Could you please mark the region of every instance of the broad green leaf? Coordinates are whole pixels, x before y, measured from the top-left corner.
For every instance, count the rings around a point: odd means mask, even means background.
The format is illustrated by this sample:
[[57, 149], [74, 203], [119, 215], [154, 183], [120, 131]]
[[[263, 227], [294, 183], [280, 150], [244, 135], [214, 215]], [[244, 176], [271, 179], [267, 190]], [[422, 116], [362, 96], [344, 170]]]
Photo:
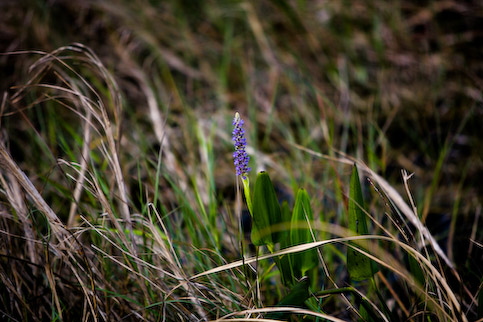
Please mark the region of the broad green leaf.
[[272, 245], [280, 241], [281, 233], [276, 231], [272, 233], [271, 228], [272, 226], [281, 224], [281, 212], [277, 197], [273, 185], [267, 172], [263, 171], [258, 174], [255, 185], [253, 200], [253, 223], [254, 223], [251, 236], [253, 244], [258, 246], [263, 245]]
[[[314, 241], [309, 227], [309, 222], [313, 222], [313, 215], [310, 203], [310, 199], [305, 189], [299, 189], [296, 198], [291, 221], [290, 240], [290, 246], [298, 245]], [[315, 248], [302, 252], [291, 254], [291, 263], [294, 275], [294, 277], [299, 278], [304, 275], [306, 271], [313, 268], [318, 265], [317, 251]]]
[[[356, 165], [354, 165], [350, 181], [349, 204], [349, 228], [355, 236], [362, 235], [367, 235], [368, 231], [366, 221], [366, 216], [363, 210], [364, 202], [358, 173]], [[347, 265], [351, 280], [361, 281], [372, 277], [375, 272], [372, 266], [371, 260], [352, 247], [347, 247]], [[360, 244], [366, 251], [368, 247], [364, 247], [366, 243], [361, 240], [358, 244], [351, 242], [350, 245], [360, 248]]]
[[[304, 303], [310, 296], [309, 291], [309, 284], [310, 286], [309, 278], [305, 277], [301, 279], [301, 281], [296, 284], [285, 297], [284, 296], [276, 306], [279, 307], [291, 307], [302, 308], [305, 306]], [[282, 313], [276, 312], [278, 313], [270, 313], [266, 315], [266, 318], [273, 319], [288, 319], [290, 314], [291, 313]]]

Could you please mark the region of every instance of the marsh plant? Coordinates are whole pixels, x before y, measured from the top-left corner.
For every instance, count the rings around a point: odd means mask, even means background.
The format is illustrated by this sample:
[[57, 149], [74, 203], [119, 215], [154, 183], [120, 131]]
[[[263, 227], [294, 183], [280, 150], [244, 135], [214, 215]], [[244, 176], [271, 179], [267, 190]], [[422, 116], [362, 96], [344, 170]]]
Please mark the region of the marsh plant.
[[[244, 195], [252, 220], [251, 241], [257, 248], [257, 257], [214, 269], [218, 271], [271, 258], [278, 269], [280, 281], [285, 287], [285, 295], [274, 307], [256, 310], [257, 313], [265, 312], [267, 318], [286, 319], [296, 313], [306, 317], [310, 316], [330, 320], [339, 320], [324, 313], [322, 299], [327, 301], [329, 297], [341, 296], [355, 311], [360, 321], [398, 320], [396, 305], [390, 310], [379, 289], [381, 286], [376, 283], [375, 277], [380, 265], [385, 273], [392, 273], [400, 277], [407, 288], [412, 290], [414, 295], [428, 298], [425, 289], [445, 286], [441, 276], [433, 265], [416, 249], [410, 243], [402, 241], [386, 230], [384, 235], [369, 235], [367, 219], [373, 217], [365, 210], [357, 163], [353, 163], [346, 208], [347, 214], [346, 228], [336, 227], [324, 222], [323, 209], [315, 222], [310, 197], [304, 188], [297, 188], [295, 202], [292, 209], [286, 200], [280, 203], [269, 175], [266, 171], [258, 172], [252, 197], [248, 175], [251, 169], [248, 165], [249, 157], [245, 151], [247, 143], [243, 126], [244, 122], [237, 111], [233, 121], [234, 163], [237, 177], [242, 181]], [[340, 243], [346, 245], [346, 254], [339, 254], [342, 258], [349, 276], [347, 283], [344, 287], [339, 287], [331, 277], [324, 258], [324, 246], [329, 244]], [[429, 306], [444, 315], [443, 319], [465, 319], [458, 301], [452, 303], [454, 309], [453, 316], [442, 307], [438, 307], [438, 302], [436, 297], [428, 302]], [[387, 251], [388, 247], [383, 244], [389, 244], [401, 248], [407, 259], [407, 267], [392, 266], [397, 260]], [[437, 247], [432, 249], [445, 258], [444, 254], [424, 228], [420, 225], [421, 235], [426, 234], [431, 244]], [[266, 276], [263, 270], [274, 270], [274, 265], [259, 265], [256, 273]], [[319, 241], [320, 232], [328, 232], [340, 237]], [[258, 256], [258, 246], [265, 246], [270, 253]], [[374, 296], [380, 300], [378, 305], [369, 299]], [[415, 222], [419, 220], [414, 213], [408, 213]], [[345, 294], [351, 294], [354, 303], [349, 302]], [[455, 296], [450, 289], [445, 290], [450, 292], [448, 300]], [[369, 175], [375, 175], [370, 170], [365, 168]], [[378, 277], [385, 280], [382, 272]], [[366, 293], [359, 290], [362, 286]], [[389, 189], [388, 194], [394, 193]], [[435, 279], [427, 278], [432, 275]], [[401, 304], [400, 299], [393, 293]]]

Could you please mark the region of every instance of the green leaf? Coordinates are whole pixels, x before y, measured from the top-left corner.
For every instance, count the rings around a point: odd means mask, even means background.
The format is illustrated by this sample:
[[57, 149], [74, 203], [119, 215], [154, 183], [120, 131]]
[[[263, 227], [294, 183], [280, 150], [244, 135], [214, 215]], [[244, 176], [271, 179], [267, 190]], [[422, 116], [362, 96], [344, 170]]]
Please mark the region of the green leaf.
[[414, 258], [412, 254], [408, 254], [409, 266], [410, 271], [413, 276], [418, 283], [422, 286], [426, 285], [425, 284], [425, 277], [422, 269], [418, 261]]
[[[314, 241], [309, 227], [309, 222], [313, 222], [313, 215], [310, 203], [310, 199], [305, 189], [299, 189], [296, 198], [291, 221], [290, 240], [290, 245], [294, 246]], [[291, 254], [291, 261], [294, 277], [299, 278], [305, 274], [308, 270], [317, 266], [318, 262], [317, 253], [317, 249], [311, 249], [302, 252]]]
[[[349, 228], [353, 233], [354, 236], [365, 235], [369, 234], [366, 222], [366, 216], [363, 210], [364, 202], [358, 173], [356, 165], [354, 165], [350, 181], [349, 204]], [[347, 247], [347, 265], [351, 280], [361, 281], [372, 277], [375, 272], [372, 266], [374, 265], [371, 260], [352, 247]], [[361, 249], [368, 250], [363, 246], [368, 243], [364, 241], [359, 241], [358, 243], [352, 242], [348, 243], [351, 245]]]
[[[291, 307], [302, 308], [305, 306], [304, 303], [310, 296], [309, 291], [309, 287], [310, 283], [309, 278], [305, 277], [296, 284], [286, 296], [282, 298], [276, 306], [279, 307]], [[270, 313], [266, 315], [266, 318], [271, 319], [282, 319], [284, 320], [289, 318], [290, 313], [282, 313], [276, 312], [278, 313]]]
[[358, 321], [363, 322], [376, 322], [381, 320], [376, 313], [375, 313], [373, 308], [367, 300], [362, 298], [361, 301], [359, 308], [359, 314], [360, 314], [362, 318], [359, 318]]
[[253, 244], [258, 246], [265, 245], [272, 245], [280, 241], [281, 232], [277, 231], [272, 232], [271, 227], [275, 225], [280, 225], [281, 221], [281, 212], [277, 197], [273, 185], [267, 172], [263, 171], [258, 174], [255, 185], [253, 200], [253, 223], [254, 223], [251, 236]]
[[[277, 266], [281, 272], [282, 279], [285, 286], [291, 286], [293, 283], [293, 278], [292, 269], [290, 263], [290, 255], [286, 254], [281, 256], [277, 262]], [[281, 209], [282, 221], [283, 223], [287, 223], [287, 227], [289, 227], [291, 220], [292, 213], [287, 201], [283, 201]], [[281, 250], [290, 246], [290, 240], [289, 229], [280, 232], [282, 233], [280, 244]]]
[[247, 204], [247, 206], [249, 210], [250, 215], [254, 216], [253, 215], [253, 207], [251, 198], [250, 189], [249, 179], [247, 176], [244, 180], [242, 177], [242, 182], [244, 190], [244, 193]]

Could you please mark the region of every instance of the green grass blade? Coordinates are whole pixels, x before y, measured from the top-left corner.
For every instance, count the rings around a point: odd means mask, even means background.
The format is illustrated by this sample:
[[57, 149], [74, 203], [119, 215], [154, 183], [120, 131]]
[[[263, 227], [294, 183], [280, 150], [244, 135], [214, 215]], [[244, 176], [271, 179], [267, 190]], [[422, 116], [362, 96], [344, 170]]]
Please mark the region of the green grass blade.
[[[354, 164], [350, 182], [349, 203], [349, 229], [356, 235], [368, 235], [368, 230], [366, 222], [366, 216], [363, 210], [364, 202], [357, 168]], [[347, 266], [351, 279], [357, 281], [361, 281], [372, 277], [374, 273], [372, 267], [371, 260], [352, 247], [348, 247], [347, 252]], [[350, 243], [350, 245], [357, 247], [355, 243]], [[365, 244], [361, 242], [357, 244]]]
[[[305, 189], [299, 189], [297, 194], [292, 216], [291, 225], [290, 238], [291, 246], [307, 243], [313, 241], [312, 235], [308, 226], [308, 222], [313, 222], [313, 213], [310, 204], [310, 199]], [[294, 275], [294, 277], [299, 278], [305, 274], [309, 270], [313, 268], [318, 264], [317, 252], [314, 248], [300, 253], [292, 254], [291, 259]], [[305, 225], [307, 225], [307, 228], [299, 228]]]

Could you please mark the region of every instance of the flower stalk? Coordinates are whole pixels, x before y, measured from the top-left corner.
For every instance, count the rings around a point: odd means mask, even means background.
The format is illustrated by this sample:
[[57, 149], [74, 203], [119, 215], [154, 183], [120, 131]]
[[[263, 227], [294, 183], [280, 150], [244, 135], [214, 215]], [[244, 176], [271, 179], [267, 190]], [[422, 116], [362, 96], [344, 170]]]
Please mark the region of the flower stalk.
[[249, 184], [248, 174], [251, 169], [248, 165], [250, 158], [246, 151], [246, 146], [247, 144], [245, 136], [245, 131], [243, 127], [244, 122], [237, 111], [234, 118], [233, 123], [234, 128], [232, 134], [232, 141], [234, 142], [235, 150], [233, 154], [235, 168], [237, 177], [241, 177], [248, 209], [253, 216], [251, 198]]

